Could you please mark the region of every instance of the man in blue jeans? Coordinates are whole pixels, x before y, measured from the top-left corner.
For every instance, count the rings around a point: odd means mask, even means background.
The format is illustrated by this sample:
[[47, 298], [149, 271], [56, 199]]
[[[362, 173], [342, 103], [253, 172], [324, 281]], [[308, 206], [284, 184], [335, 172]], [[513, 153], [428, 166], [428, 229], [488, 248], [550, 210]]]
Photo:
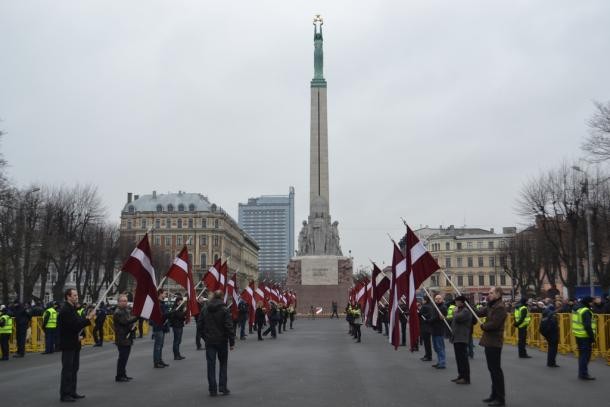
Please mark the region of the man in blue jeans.
[[437, 363], [431, 366], [438, 369], [446, 369], [445, 345], [444, 341], [446, 326], [444, 321], [447, 313], [447, 309], [444, 304], [441, 295], [436, 295], [434, 299], [436, 306], [431, 319], [432, 342], [434, 351], [437, 355]]
[[[235, 344], [235, 337], [231, 315], [223, 300], [223, 292], [219, 290], [214, 292], [212, 300], [208, 304], [204, 317], [201, 319], [203, 336], [206, 347], [207, 374], [210, 396], [215, 397], [219, 392], [225, 395], [229, 395], [230, 391], [227, 386], [227, 376], [228, 354], [229, 349], [233, 351]], [[217, 384], [216, 377], [216, 357], [219, 361], [219, 379]]]
[[153, 334], [152, 334], [154, 342], [153, 354], [154, 368], [162, 368], [170, 366], [162, 360], [162, 349], [163, 349], [165, 333], [169, 332], [169, 326], [166, 318], [168, 312], [167, 307], [164, 301], [167, 295], [163, 289], [158, 289], [158, 296], [163, 323], [160, 325], [156, 324], [154, 321], [150, 320], [150, 323], [153, 329]]

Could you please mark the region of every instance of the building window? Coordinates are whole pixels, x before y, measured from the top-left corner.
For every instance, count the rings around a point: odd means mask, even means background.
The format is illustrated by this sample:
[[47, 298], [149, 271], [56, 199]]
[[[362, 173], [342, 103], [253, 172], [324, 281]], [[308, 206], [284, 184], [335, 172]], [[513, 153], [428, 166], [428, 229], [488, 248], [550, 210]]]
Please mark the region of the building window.
[[446, 242], [445, 245], [445, 250], [450, 250], [450, 242]]
[[461, 250], [462, 248], [462, 244], [463, 243], [459, 242], [457, 243], [456, 244], [456, 250]]
[[166, 236], [165, 239], [165, 246], [171, 246], [171, 236]]
[[201, 236], [200, 239], [200, 245], [203, 246], [207, 245], [207, 236]]
[[451, 268], [451, 259], [452, 258], [448, 257], [446, 258], [445, 259], [445, 267], [447, 268]]
[[461, 257], [457, 257], [457, 267], [463, 267], [463, 258]]
[[473, 247], [473, 243], [471, 242], [467, 242], [467, 249], [472, 249]]
[[180, 218], [178, 219], [177, 220], [177, 228], [181, 229], [182, 227], [182, 219]]
[[474, 276], [472, 275], [468, 275], [468, 286], [474, 286]]
[[499, 259], [500, 265], [501, 267], [505, 267], [506, 265], [506, 257], [504, 256], [500, 256]]
[[214, 236], [213, 239], [213, 245], [216, 247], [220, 246], [219, 245], [219, 236]]
[[160, 219], [156, 219], [155, 222], [155, 229], [160, 229]]
[[468, 267], [473, 267], [473, 257], [468, 257], [467, 260], [468, 263]]
[[493, 241], [489, 241], [488, 244], [488, 249], [494, 249], [494, 243]]
[[185, 208], [183, 204], [179, 204], [178, 207], [178, 211], [180, 212], [184, 212], [184, 208]]
[[156, 245], [160, 245], [160, 240], [161, 242], [160, 236], [154, 236], [154, 244]]
[[457, 280], [457, 285], [460, 287], [464, 286], [463, 285], [463, 277], [462, 275], [458, 275]]
[[176, 236], [176, 244], [177, 246], [181, 246], [182, 245], [183, 237], [181, 235], [177, 235], [179, 236]]
[[141, 228], [146, 229], [147, 227], [147, 219], [141, 219]]
[[478, 259], [478, 267], [483, 267], [484, 265], [484, 258], [481, 256], [479, 256]]
[[495, 275], [489, 275], [489, 280], [490, 286], [495, 286], [496, 282], [495, 281]]
[[478, 241], [477, 243], [477, 247], [478, 249], [482, 249], [483, 247], [483, 243], [482, 241]]
[[194, 204], [190, 204], [189, 206], [189, 210], [190, 212], [194, 212], [195, 210], [195, 206]]
[[128, 212], [131, 214], [133, 214], [135, 211], [135, 209], [133, 205], [130, 205], [128, 208]]
[[218, 253], [214, 254], [214, 262], [215, 262], [219, 259], [219, 255], [217, 254]]
[[485, 286], [484, 279], [484, 275], [479, 275], [478, 278], [478, 285], [481, 286]]
[[215, 219], [214, 224], [214, 228], [217, 228], [215, 229], [219, 228], [219, 219]]
[[434, 275], [432, 276], [431, 277], [431, 285], [434, 286], [438, 286], [438, 276]]
[[193, 228], [193, 220], [194, 219], [190, 218], [188, 220], [188, 228], [191, 229]]
[[163, 212], [163, 209], [162, 205], [158, 204], [156, 207], [156, 211], [159, 212]]
[[201, 218], [201, 227], [203, 228], [207, 228], [207, 219], [203, 218], [202, 220]]
[[495, 267], [495, 258], [496, 257], [493, 256], [489, 257], [489, 267]]
[[200, 258], [201, 263], [200, 264], [203, 270], [204, 268], [204, 271], [207, 267], [207, 255], [205, 254], [201, 254], [201, 260]]
[[171, 228], [171, 220], [172, 219], [168, 218], [166, 220], [166, 228], [169, 229]]
[[174, 210], [174, 208], [172, 204], [168, 204], [167, 209], [168, 212], [173, 212]]
[[132, 222], [133, 221], [129, 220], [127, 222], [127, 228], [128, 230], [132, 229]]
[[506, 246], [506, 242], [503, 240], [501, 240], [500, 243], [500, 248], [504, 248]]
[[506, 275], [502, 274], [501, 276], [500, 274], [500, 285], [502, 286], [506, 286]]

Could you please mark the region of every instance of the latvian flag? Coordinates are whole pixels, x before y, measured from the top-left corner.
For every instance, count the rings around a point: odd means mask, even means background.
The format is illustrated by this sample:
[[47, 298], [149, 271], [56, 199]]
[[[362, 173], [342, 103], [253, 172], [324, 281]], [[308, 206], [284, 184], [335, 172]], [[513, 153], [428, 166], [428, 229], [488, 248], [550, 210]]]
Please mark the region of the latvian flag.
[[407, 275], [407, 261], [395, 243], [393, 243], [392, 275], [390, 289], [390, 296], [389, 309], [390, 313], [389, 330], [390, 337], [389, 342], [397, 349], [401, 343], [400, 314], [399, 302], [403, 295], [407, 295], [408, 284]]
[[187, 246], [185, 245], [181, 251], [175, 259], [166, 276], [174, 281], [185, 289], [188, 294], [188, 300], [186, 304], [187, 324], [190, 320], [191, 315], [199, 315], [199, 306], [194, 288], [190, 263], [189, 259]]
[[210, 268], [203, 278], [203, 280], [207, 288], [210, 292], [216, 291], [220, 286], [221, 275], [220, 272], [221, 266], [221, 262], [220, 258], [215, 261], [214, 265]]
[[152, 321], [159, 325], [163, 323], [157, 292], [155, 272], [151, 263], [151, 252], [147, 234], [145, 234], [123, 266], [122, 270], [130, 274], [135, 278], [137, 283], [133, 309], [133, 314]]

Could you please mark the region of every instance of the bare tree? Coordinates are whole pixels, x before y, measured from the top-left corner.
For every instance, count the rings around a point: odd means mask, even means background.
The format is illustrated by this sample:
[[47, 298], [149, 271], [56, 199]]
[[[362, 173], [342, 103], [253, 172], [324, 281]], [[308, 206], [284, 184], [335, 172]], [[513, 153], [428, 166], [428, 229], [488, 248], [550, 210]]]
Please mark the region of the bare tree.
[[589, 160], [594, 163], [606, 162], [610, 157], [610, 101], [605, 104], [599, 102], [595, 102], [596, 111], [595, 112], [588, 122], [589, 132], [589, 136], [582, 145], [582, 149], [589, 154]]

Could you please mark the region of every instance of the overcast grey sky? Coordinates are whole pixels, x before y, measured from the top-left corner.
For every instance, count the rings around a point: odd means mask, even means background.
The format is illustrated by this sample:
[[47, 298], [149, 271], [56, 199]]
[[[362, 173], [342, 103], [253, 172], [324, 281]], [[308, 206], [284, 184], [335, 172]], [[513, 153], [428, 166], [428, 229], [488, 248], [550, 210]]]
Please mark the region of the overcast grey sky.
[[351, 250], [357, 266], [371, 259], [388, 262], [392, 252], [386, 232], [398, 239], [403, 232], [401, 215], [414, 227], [456, 224], [496, 229], [524, 222], [513, 210], [521, 187], [529, 178], [567, 158], [576, 160], [594, 100], [610, 100], [610, 1], [592, 1], [282, 1], [10, 1], [0, 1], [0, 128], [6, 132], [1, 149], [10, 164], [10, 176], [21, 187], [33, 182], [55, 185], [96, 184], [112, 219], [117, 221], [127, 194], [175, 191], [202, 192], [237, 218], [237, 203], [262, 194], [287, 194], [290, 184], [296, 187], [296, 225], [308, 216], [309, 82], [313, 76], [313, 14], [324, 16], [324, 69], [328, 84], [331, 214], [339, 223], [343, 253]]

